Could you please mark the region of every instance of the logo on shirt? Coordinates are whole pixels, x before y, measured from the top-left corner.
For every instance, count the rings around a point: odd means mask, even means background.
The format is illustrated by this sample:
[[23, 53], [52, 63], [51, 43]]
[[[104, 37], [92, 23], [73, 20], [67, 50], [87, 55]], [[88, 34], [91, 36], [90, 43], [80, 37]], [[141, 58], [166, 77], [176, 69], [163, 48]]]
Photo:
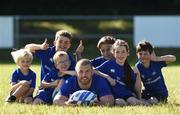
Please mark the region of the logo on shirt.
[[44, 67], [48, 70], [50, 71], [52, 69], [46, 65]]
[[56, 80], [51, 78], [51, 81], [55, 81]]
[[111, 74], [112, 73], [115, 73], [115, 69], [110, 69]]
[[141, 76], [144, 80], [144, 75], [142, 75]]
[[53, 58], [50, 58], [50, 61], [53, 62]]
[[155, 70], [152, 74], [153, 77], [156, 73]]

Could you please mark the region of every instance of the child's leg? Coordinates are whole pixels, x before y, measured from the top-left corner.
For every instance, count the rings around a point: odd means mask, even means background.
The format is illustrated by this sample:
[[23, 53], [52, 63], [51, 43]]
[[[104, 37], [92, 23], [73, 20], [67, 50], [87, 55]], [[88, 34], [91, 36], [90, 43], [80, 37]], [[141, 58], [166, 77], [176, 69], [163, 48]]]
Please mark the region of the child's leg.
[[19, 99], [19, 98], [24, 96], [29, 90], [30, 88], [28, 84], [28, 86], [26, 85], [22, 85], [18, 87], [18, 88], [11, 94], [17, 98], [15, 99]]
[[134, 105], [148, 105], [150, 104], [145, 101], [139, 100], [137, 98], [133, 97], [129, 97], [126, 101], [129, 103], [127, 104]]
[[54, 92], [42, 90], [39, 90], [36, 96], [34, 102], [33, 100], [33, 104], [51, 104], [52, 102], [52, 93]]
[[124, 99], [118, 98], [116, 99], [115, 100], [115, 105], [122, 106], [127, 106], [128, 104]]
[[146, 101], [150, 104], [157, 104], [158, 103], [158, 99], [155, 97], [151, 97]]
[[26, 97], [24, 100], [24, 103], [28, 104], [32, 104], [33, 102], [33, 97], [29, 96], [30, 97]]
[[33, 102], [34, 106], [35, 105], [45, 104], [47, 102], [45, 102], [39, 98], [36, 98]]
[[6, 102], [16, 102], [14, 101], [18, 100], [26, 94], [29, 90], [30, 89], [29, 84], [25, 85], [19, 85], [19, 86], [14, 92], [12, 91], [10, 96], [6, 99]]

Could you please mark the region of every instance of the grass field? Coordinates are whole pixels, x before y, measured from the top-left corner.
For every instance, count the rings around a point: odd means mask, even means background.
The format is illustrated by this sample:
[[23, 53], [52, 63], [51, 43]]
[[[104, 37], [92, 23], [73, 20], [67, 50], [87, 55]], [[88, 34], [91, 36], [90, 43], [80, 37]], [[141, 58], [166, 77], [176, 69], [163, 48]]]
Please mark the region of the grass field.
[[[180, 77], [180, 65], [171, 65], [163, 69], [163, 71], [166, 83], [167, 86], [169, 91], [169, 95], [168, 104], [164, 105], [160, 104], [152, 106], [144, 107], [146, 106], [137, 106], [117, 107], [65, 107], [42, 105], [36, 106], [38, 105], [30, 105], [14, 103], [15, 104], [5, 104], [4, 100], [8, 94], [10, 87], [10, 86], [9, 82], [12, 71], [16, 68], [16, 64], [0, 64], [0, 114], [52, 114], [67, 115], [71, 114], [76, 115], [82, 115], [97, 114], [102, 115], [100, 114], [107, 115], [128, 114], [163, 114], [161, 115], [168, 114], [180, 114], [180, 83], [179, 85]], [[33, 70], [39, 75], [40, 71], [40, 66], [38, 65], [34, 65], [30, 68]], [[39, 82], [39, 77], [37, 76], [38, 80], [37, 81], [37, 87]]]

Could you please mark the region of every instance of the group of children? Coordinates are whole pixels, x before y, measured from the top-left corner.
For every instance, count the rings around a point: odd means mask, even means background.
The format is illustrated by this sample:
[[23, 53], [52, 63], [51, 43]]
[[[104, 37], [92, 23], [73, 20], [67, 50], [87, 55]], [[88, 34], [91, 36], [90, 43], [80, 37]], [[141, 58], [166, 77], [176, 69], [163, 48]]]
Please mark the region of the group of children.
[[[144, 105], [155, 104], [159, 102], [167, 103], [168, 91], [166, 87], [164, 79], [161, 71], [162, 67], [165, 67], [167, 63], [173, 62], [177, 59], [174, 55], [156, 56], [153, 46], [147, 41], [143, 40], [139, 42], [136, 48], [136, 52], [138, 60], [133, 69], [132, 69], [127, 60], [129, 55], [130, 51], [129, 47], [126, 41], [115, 38], [111, 36], [103, 36], [98, 42], [97, 46], [102, 56], [90, 60], [93, 66], [94, 70], [94, 74], [98, 74], [108, 81], [111, 91], [114, 97], [114, 104], [119, 106], [132, 105]], [[75, 68], [76, 61], [81, 60], [82, 56], [81, 55], [84, 49], [82, 40], [76, 50], [76, 60], [75, 62], [68, 50], [71, 46], [72, 34], [65, 30], [61, 30], [56, 33], [53, 47], [49, 47], [49, 45], [46, 38], [43, 44], [30, 44], [26, 45], [24, 49], [17, 50], [11, 53], [14, 60], [18, 67], [13, 73], [11, 79], [11, 86], [10, 93], [5, 102], [20, 102], [38, 104], [52, 104], [53, 100], [57, 93], [61, 91], [61, 87], [66, 80], [73, 76], [77, 72], [74, 72]], [[41, 60], [41, 82], [35, 97], [33, 97], [33, 93], [36, 86], [36, 75], [30, 68], [33, 58], [32, 53], [39, 59]], [[143, 84], [144, 88], [142, 91], [142, 85]]]

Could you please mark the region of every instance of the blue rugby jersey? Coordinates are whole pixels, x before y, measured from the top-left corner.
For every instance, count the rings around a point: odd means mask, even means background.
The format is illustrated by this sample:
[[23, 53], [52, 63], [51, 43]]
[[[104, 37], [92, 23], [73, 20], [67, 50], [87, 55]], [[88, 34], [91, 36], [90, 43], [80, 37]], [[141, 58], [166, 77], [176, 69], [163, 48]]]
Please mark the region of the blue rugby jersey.
[[17, 83], [23, 80], [31, 81], [30, 87], [33, 88], [35, 88], [36, 84], [36, 76], [35, 72], [34, 72], [30, 69], [29, 68], [29, 73], [26, 75], [23, 74], [19, 68], [17, 69], [13, 72], [13, 73], [11, 77], [10, 83], [15, 82]]
[[[53, 61], [53, 57], [56, 52], [55, 50], [55, 46], [51, 47], [50, 47], [46, 50], [38, 50], [35, 52], [35, 56], [39, 59], [41, 60], [41, 81], [42, 81], [45, 75], [50, 72], [51, 69], [55, 68]], [[68, 53], [71, 63], [69, 70], [73, 70], [75, 69], [75, 65], [76, 63], [70, 54]]]
[[[89, 89], [84, 89], [87, 90], [88, 90], [94, 93], [99, 97], [97, 98], [101, 98], [102, 96], [111, 95], [112, 95], [112, 94], [108, 85], [105, 79], [101, 78], [100, 76], [94, 75], [92, 77], [92, 81], [91, 85]], [[74, 77], [72, 77], [66, 80], [60, 89], [58, 93], [60, 94], [58, 95], [62, 95], [68, 97], [75, 92], [79, 90], [83, 90], [79, 87], [78, 83], [77, 78], [75, 75]]]
[[124, 70], [124, 66], [122, 66], [118, 64], [117, 64], [115, 60], [109, 60], [105, 62], [101, 65], [96, 68], [98, 70], [101, 72], [102, 72], [109, 75], [111, 77], [116, 80], [116, 84], [115, 86], [111, 86], [111, 89], [113, 94], [115, 98], [124, 98], [133, 96], [135, 92], [134, 90], [134, 86], [136, 79], [136, 77], [133, 71], [132, 75], [133, 74], [132, 76], [133, 84], [129, 86], [128, 87], [125, 83]]
[[135, 66], [137, 67], [141, 75], [141, 78], [146, 91], [147, 92], [151, 94], [149, 95], [157, 95], [164, 96], [168, 96], [168, 91], [165, 84], [161, 69], [166, 66], [166, 65], [165, 61], [155, 62], [156, 61], [151, 61], [150, 64], [149, 68], [145, 68], [141, 62], [139, 61], [138, 61]]

